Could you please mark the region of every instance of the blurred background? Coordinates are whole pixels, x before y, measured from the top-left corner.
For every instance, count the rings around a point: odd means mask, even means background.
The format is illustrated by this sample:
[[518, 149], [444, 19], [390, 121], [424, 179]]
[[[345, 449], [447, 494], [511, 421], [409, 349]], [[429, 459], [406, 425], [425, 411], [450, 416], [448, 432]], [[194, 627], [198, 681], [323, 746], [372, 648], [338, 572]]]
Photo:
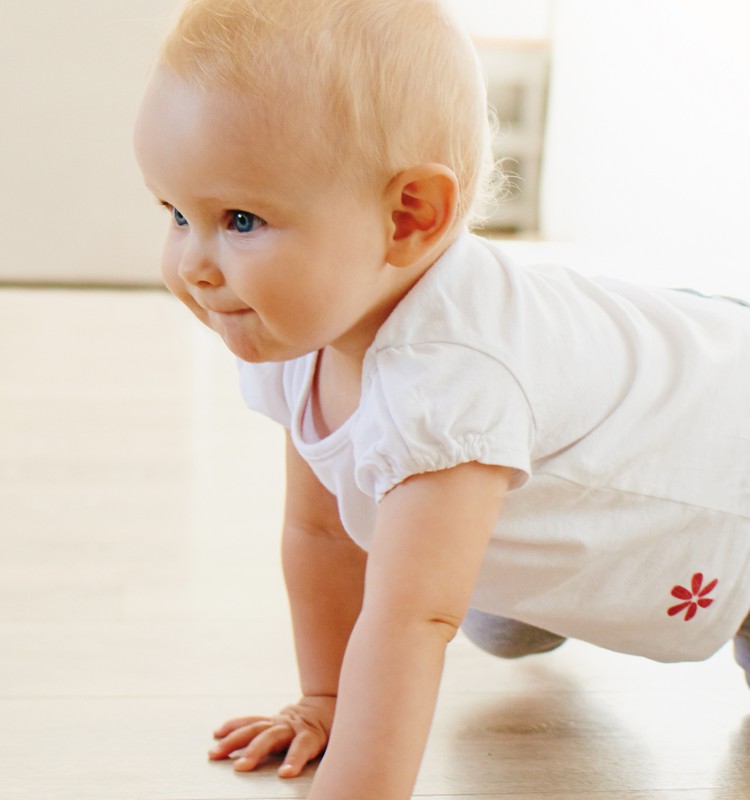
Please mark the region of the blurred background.
[[[618, 275], [635, 280], [750, 296], [750, 193], [746, 190], [750, 173], [750, 6], [742, 0], [631, 0], [627, 3], [605, 3], [600, 0], [463, 0], [457, 7], [474, 31], [502, 128], [495, 147], [512, 175], [510, 198], [493, 212], [488, 233], [512, 238], [509, 248], [523, 259], [561, 260], [585, 271]], [[0, 210], [3, 216], [0, 282], [69, 284], [157, 284], [163, 219], [142, 187], [130, 144], [132, 122], [157, 45], [178, 3], [174, 0], [4, 0], [0, 44], [0, 95], [4, 112], [0, 135]]]

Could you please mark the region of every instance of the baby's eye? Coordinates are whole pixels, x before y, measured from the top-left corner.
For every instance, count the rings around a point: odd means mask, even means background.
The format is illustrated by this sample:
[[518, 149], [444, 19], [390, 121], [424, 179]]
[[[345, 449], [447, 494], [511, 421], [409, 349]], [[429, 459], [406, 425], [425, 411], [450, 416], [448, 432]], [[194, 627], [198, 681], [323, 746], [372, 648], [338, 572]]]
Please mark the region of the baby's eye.
[[187, 220], [180, 211], [167, 202], [159, 199], [158, 204], [167, 210], [167, 212], [173, 217], [175, 224], [181, 227], [188, 224]]
[[231, 217], [230, 226], [239, 233], [251, 233], [267, 223], [255, 214], [238, 210], [234, 210], [230, 212]]

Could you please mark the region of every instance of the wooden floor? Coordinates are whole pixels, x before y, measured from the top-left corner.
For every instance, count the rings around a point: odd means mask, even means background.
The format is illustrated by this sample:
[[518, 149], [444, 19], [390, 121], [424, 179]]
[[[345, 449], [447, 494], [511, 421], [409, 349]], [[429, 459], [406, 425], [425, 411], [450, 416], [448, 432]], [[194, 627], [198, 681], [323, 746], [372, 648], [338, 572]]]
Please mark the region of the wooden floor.
[[[276, 778], [274, 764], [253, 775], [236, 776], [229, 765], [205, 760], [212, 728], [232, 715], [273, 710], [296, 695], [296, 678], [277, 554], [282, 483], [281, 432], [241, 407], [231, 358], [166, 295], [162, 293], [2, 290], [0, 294], [0, 794], [1, 800], [253, 800], [304, 797], [312, 773], [292, 782]], [[570, 643], [554, 653], [508, 664], [492, 658], [459, 639], [452, 646], [434, 729], [415, 795], [421, 798], [532, 800], [737, 800], [750, 797], [750, 693], [727, 648], [705, 664], [663, 666]]]

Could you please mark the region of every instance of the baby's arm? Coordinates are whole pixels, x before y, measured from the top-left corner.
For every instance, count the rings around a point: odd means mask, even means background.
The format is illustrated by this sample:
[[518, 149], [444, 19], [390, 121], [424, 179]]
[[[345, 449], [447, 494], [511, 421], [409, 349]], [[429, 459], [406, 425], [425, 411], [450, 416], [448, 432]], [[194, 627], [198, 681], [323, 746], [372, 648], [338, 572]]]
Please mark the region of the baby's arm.
[[342, 670], [335, 721], [328, 750], [314, 781], [309, 800], [407, 800], [411, 794], [431, 724], [447, 643], [453, 638], [467, 608], [480, 564], [508, 485], [509, 470], [470, 463], [444, 471], [414, 477], [392, 490], [381, 503], [377, 526], [368, 561], [363, 608], [350, 639]]
[[369, 558], [345, 536], [334, 500], [289, 443], [287, 462], [288, 491], [284, 535], [284, 563], [304, 698], [272, 718], [251, 717], [230, 721], [216, 732], [220, 740], [211, 757], [222, 758], [244, 747], [237, 769], [250, 770], [271, 753], [289, 749], [279, 774], [291, 778], [329, 745], [313, 784], [308, 800], [407, 800], [413, 787], [431, 723], [447, 644], [454, 636], [466, 610], [479, 567], [507, 487], [509, 470], [474, 463], [411, 478], [390, 492], [381, 503]]
[[308, 761], [318, 756], [327, 744], [335, 708], [341, 664], [350, 634], [361, 609], [367, 555], [348, 537], [341, 524], [335, 498], [323, 487], [287, 438], [287, 491], [282, 546], [284, 572], [290, 604], [303, 698], [274, 717], [245, 717], [228, 721], [215, 732], [218, 742], [209, 755], [214, 759], [221, 759], [240, 749], [244, 749], [234, 768], [242, 771], [252, 770], [271, 753], [288, 750], [279, 773], [284, 777], [296, 777]]

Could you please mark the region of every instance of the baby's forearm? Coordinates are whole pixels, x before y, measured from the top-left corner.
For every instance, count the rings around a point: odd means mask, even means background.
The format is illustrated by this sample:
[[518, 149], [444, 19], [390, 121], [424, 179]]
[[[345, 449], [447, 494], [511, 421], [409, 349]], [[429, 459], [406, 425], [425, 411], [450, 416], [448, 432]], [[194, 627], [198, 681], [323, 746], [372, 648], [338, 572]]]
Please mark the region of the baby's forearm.
[[351, 540], [312, 535], [293, 529], [286, 529], [283, 538], [283, 564], [292, 617], [302, 693], [306, 695], [322, 695], [333, 696], [337, 694], [340, 669], [351, 631], [361, 610], [366, 556]]
[[302, 459], [288, 434], [286, 463], [287, 475], [287, 491], [282, 546], [283, 567], [292, 617], [302, 692], [306, 695], [336, 695], [342, 661], [352, 629], [359, 615], [362, 603], [367, 556], [348, 536], [341, 523], [336, 498], [322, 486], [306, 462]]
[[456, 629], [442, 622], [395, 613], [364, 612], [355, 628], [344, 660], [333, 732], [326, 756], [320, 766], [308, 800], [406, 800], [410, 797], [418, 772], [432, 720], [443, 667], [446, 646]]

